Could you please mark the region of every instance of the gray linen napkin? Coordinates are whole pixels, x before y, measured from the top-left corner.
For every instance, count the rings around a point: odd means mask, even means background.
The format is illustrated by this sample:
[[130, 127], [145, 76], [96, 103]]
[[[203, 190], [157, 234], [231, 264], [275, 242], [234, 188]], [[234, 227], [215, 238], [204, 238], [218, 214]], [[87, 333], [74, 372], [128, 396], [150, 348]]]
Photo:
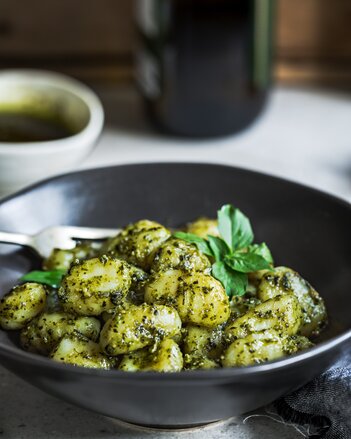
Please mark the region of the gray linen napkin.
[[313, 427], [314, 431], [318, 430], [318, 434], [314, 433], [308, 437], [319, 437], [325, 439], [351, 439], [351, 346], [349, 346], [339, 361], [327, 371], [303, 387], [291, 394], [277, 401], [274, 405], [279, 415], [283, 417], [287, 422]]

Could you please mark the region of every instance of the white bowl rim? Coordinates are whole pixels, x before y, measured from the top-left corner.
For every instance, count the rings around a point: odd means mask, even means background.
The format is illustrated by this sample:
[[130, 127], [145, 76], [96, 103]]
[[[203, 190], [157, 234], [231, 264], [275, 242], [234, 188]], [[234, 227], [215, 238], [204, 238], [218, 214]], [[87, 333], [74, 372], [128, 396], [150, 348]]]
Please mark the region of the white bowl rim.
[[94, 139], [99, 135], [102, 130], [104, 121], [104, 112], [102, 104], [99, 98], [93, 90], [81, 82], [71, 77], [61, 73], [46, 70], [28, 69], [8, 69], [0, 71], [0, 82], [5, 79], [15, 84], [26, 83], [30, 87], [30, 82], [43, 84], [61, 89], [76, 96], [82, 100], [88, 109], [90, 117], [88, 122], [84, 128], [76, 134], [60, 139], [36, 142], [0, 142], [0, 154], [17, 154], [42, 154], [45, 150], [45, 154], [55, 154], [59, 151], [66, 152], [73, 149], [80, 148]]

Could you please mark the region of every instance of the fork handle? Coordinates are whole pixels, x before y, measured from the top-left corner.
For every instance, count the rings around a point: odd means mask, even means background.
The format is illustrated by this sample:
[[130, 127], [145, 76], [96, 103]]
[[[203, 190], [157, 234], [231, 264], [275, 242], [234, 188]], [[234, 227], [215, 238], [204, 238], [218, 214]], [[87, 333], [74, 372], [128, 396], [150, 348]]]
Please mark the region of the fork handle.
[[4, 243], [15, 244], [23, 246], [31, 246], [32, 239], [31, 236], [27, 235], [0, 231], [0, 243]]

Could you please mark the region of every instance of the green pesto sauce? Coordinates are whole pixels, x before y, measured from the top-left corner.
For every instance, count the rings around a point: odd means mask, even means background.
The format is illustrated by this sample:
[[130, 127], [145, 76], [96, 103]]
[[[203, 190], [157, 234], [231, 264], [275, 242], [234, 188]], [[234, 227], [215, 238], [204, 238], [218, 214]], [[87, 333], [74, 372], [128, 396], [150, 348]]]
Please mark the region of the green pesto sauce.
[[8, 142], [12, 143], [27, 142], [39, 142], [56, 140], [68, 137], [74, 134], [62, 121], [54, 117], [47, 117], [36, 115], [32, 115], [25, 113], [0, 111], [0, 142]]

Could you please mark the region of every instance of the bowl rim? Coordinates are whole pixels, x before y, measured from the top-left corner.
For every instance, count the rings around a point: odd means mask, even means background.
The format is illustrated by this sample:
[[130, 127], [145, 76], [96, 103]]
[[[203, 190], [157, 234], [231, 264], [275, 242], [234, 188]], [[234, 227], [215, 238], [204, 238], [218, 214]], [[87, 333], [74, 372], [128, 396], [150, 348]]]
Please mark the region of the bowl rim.
[[61, 139], [36, 142], [0, 142], [0, 155], [11, 155], [24, 154], [28, 155], [37, 154], [55, 154], [59, 151], [66, 152], [77, 147], [87, 144], [101, 133], [104, 122], [104, 112], [102, 104], [98, 96], [91, 88], [72, 77], [61, 73], [47, 70], [31, 69], [8, 69], [0, 71], [0, 82], [3, 80], [8, 80], [14, 84], [26, 83], [30, 90], [31, 83], [36, 84], [43, 84], [69, 93], [80, 99], [87, 107], [89, 114], [89, 119], [85, 127], [77, 133]]
[[[176, 372], [142, 372], [132, 373], [115, 369], [108, 370], [79, 367], [54, 361], [47, 357], [25, 351], [16, 346], [8, 345], [0, 341], [0, 364], [2, 353], [6, 353], [19, 361], [24, 360], [41, 366], [45, 366], [58, 372], [66, 370], [78, 375], [80, 374], [96, 376], [107, 379], [120, 379], [124, 381], [144, 381], [148, 383], [153, 383], [157, 381], [177, 382], [182, 381], [226, 381], [239, 377], [265, 374], [277, 370], [283, 370], [293, 365], [299, 365], [310, 358], [319, 356], [328, 351], [339, 347], [348, 340], [351, 340], [351, 328], [340, 334], [296, 354], [260, 364], [242, 367], [222, 368], [206, 370], [192, 370]], [[123, 167], [148, 167], [168, 165], [180, 166], [215, 167], [263, 177], [277, 182], [281, 181], [316, 194], [337, 203], [351, 211], [351, 204], [347, 200], [301, 183], [262, 172], [246, 168], [206, 162], [183, 162], [162, 161], [158, 162], [144, 162], [121, 164], [109, 166], [90, 168], [66, 173], [45, 179], [29, 186], [0, 200], [0, 207], [13, 199], [21, 196], [45, 185], [59, 181], [73, 175], [79, 175], [97, 171], [102, 172]]]

